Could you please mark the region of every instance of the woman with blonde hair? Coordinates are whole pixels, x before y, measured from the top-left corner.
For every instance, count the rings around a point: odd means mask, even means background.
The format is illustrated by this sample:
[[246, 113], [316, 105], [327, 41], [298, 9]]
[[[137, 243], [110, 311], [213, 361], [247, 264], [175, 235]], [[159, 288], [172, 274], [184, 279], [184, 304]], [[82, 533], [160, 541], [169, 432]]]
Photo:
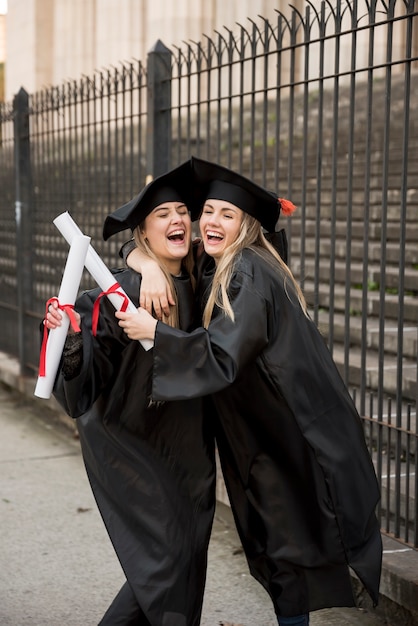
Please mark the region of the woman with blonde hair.
[[356, 605], [349, 570], [351, 566], [377, 605], [382, 551], [380, 532], [375, 513], [380, 491], [364, 438], [361, 420], [320, 333], [308, 315], [303, 294], [286, 264], [267, 242], [262, 229], [273, 230], [283, 204], [276, 196], [230, 169], [192, 157], [194, 191], [200, 198], [200, 230], [206, 254], [213, 258], [215, 267], [201, 276], [199, 288], [203, 325], [190, 333], [169, 327], [140, 308], [140, 316], [117, 312], [121, 326], [131, 339], [154, 339], [152, 393], [153, 400], [177, 400], [210, 395], [218, 449], [233, 514], [252, 575], [265, 587], [274, 605], [279, 624], [301, 626], [309, 623], [309, 612], [328, 607]]

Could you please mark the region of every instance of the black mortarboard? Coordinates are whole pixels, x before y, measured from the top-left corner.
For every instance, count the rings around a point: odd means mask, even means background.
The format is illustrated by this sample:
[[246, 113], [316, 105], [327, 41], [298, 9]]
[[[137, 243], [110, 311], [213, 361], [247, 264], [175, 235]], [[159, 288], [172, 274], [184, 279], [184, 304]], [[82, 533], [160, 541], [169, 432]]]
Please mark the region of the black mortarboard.
[[134, 230], [147, 216], [155, 207], [164, 202], [173, 201], [184, 202], [191, 212], [193, 200], [192, 196], [191, 165], [190, 159], [179, 166], [156, 178], [143, 188], [141, 192], [131, 200], [106, 217], [103, 229], [103, 238], [106, 240], [113, 235], [126, 229]]
[[[249, 179], [229, 169], [214, 163], [202, 160], [192, 156], [191, 160], [196, 197], [195, 210], [200, 212], [206, 199], [210, 198], [228, 201], [236, 205], [242, 210], [257, 219], [267, 231], [274, 231], [276, 223], [279, 217], [281, 204], [277, 195], [256, 184]], [[192, 218], [198, 217], [192, 214]]]

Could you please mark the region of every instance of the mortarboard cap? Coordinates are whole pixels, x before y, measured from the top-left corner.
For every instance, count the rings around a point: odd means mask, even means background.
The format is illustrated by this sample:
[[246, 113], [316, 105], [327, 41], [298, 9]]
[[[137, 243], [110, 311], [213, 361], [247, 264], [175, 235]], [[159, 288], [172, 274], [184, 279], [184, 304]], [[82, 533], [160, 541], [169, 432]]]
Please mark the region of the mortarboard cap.
[[106, 240], [110, 237], [126, 229], [134, 230], [147, 216], [155, 207], [162, 203], [172, 201], [184, 202], [190, 211], [192, 211], [192, 206], [191, 160], [188, 160], [179, 166], [156, 178], [143, 188], [141, 192], [131, 200], [106, 217], [103, 229], [103, 238]]
[[[256, 218], [267, 231], [273, 231], [280, 214], [281, 203], [277, 195], [256, 184], [249, 179], [223, 166], [194, 157], [191, 160], [196, 197], [195, 209], [201, 211], [204, 203], [209, 198], [224, 200], [233, 203], [245, 212]], [[192, 214], [192, 219], [199, 217]]]

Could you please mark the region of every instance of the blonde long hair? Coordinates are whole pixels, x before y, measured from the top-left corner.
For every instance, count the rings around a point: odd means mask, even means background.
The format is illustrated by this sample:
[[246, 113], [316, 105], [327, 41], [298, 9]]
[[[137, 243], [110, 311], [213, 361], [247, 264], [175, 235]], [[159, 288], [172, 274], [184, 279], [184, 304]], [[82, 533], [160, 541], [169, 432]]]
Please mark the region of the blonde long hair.
[[[160, 260], [155, 254], [150, 247], [147, 240], [144, 236], [143, 231], [144, 222], [143, 222], [134, 229], [133, 234], [136, 245], [140, 251], [151, 259], [157, 262], [165, 277], [175, 301], [175, 305], [170, 307], [170, 312], [168, 316], [163, 314], [163, 321], [172, 327], [179, 328], [178, 300], [178, 296], [173, 278], [171, 274]], [[194, 287], [193, 268], [193, 253], [191, 245], [188, 252], [188, 253], [182, 261], [182, 267], [190, 277], [192, 282], [192, 286]]]
[[217, 264], [210, 293], [203, 314], [203, 327], [208, 328], [215, 305], [234, 321], [234, 315], [228, 295], [228, 289], [239, 253], [245, 248], [249, 248], [265, 260], [269, 265], [285, 274], [285, 279], [290, 281], [295, 291], [300, 305], [305, 315], [308, 315], [306, 302], [303, 294], [291, 271], [275, 249], [264, 236], [260, 222], [244, 211], [240, 231], [236, 240], [227, 248]]

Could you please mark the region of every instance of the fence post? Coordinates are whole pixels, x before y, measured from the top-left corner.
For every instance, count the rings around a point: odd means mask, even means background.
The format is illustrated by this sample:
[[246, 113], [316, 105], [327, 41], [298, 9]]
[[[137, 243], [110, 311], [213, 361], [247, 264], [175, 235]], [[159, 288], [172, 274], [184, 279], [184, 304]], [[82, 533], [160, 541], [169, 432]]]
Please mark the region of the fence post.
[[170, 169], [171, 159], [171, 52], [159, 39], [148, 53], [147, 64], [147, 173], [155, 177], [165, 173]]
[[20, 373], [23, 377], [34, 373], [28, 366], [29, 361], [28, 354], [33, 338], [29, 336], [31, 331], [30, 324], [26, 323], [27, 319], [26, 314], [32, 310], [32, 292], [33, 288], [32, 269], [32, 244], [31, 203], [32, 195], [30, 153], [28, 94], [22, 87], [13, 100], [16, 186], [15, 199], [16, 243], [17, 283], [18, 323], [18, 340]]

